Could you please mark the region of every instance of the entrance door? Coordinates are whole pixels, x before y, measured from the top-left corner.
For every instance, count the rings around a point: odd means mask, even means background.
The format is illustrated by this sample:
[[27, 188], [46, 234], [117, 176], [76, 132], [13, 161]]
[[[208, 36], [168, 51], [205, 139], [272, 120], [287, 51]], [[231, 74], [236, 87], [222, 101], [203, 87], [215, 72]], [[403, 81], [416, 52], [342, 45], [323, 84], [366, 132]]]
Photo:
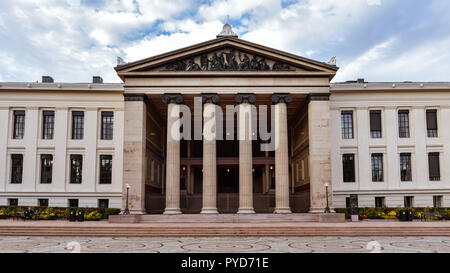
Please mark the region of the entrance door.
[[220, 167], [219, 165], [217, 174], [218, 176], [218, 193], [239, 193], [239, 171], [238, 167], [234, 166], [230, 166]]
[[217, 201], [218, 211], [221, 213], [236, 213], [238, 209], [239, 203], [239, 170], [238, 166], [219, 166], [217, 174], [218, 178], [218, 190]]

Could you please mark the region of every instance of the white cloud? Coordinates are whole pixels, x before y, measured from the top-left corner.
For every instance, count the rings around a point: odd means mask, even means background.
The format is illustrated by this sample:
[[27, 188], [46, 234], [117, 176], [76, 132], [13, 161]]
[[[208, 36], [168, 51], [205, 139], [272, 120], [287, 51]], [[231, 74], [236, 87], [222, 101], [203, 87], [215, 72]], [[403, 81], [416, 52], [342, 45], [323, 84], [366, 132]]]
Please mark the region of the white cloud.
[[370, 5], [381, 5], [381, 0], [367, 0], [367, 4]]
[[[432, 36], [422, 30], [443, 16], [431, 16], [436, 13], [446, 14], [450, 7], [434, 2], [430, 19], [419, 22], [417, 13], [403, 28], [398, 27], [405, 20], [400, 16], [393, 16], [383, 21], [385, 14], [402, 9], [399, 1], [363, 0], [316, 0], [286, 1], [274, 0], [214, 0], [200, 5], [193, 0], [110, 0], [99, 6], [83, 5], [84, 1], [76, 0], [1, 0], [0, 8], [0, 70], [3, 80], [28, 81], [40, 79], [41, 74], [49, 74], [59, 81], [89, 81], [92, 75], [102, 75], [106, 81], [120, 81], [113, 69], [117, 55], [125, 57], [126, 61], [133, 61], [215, 38], [228, 14], [232, 22], [239, 20], [240, 24], [233, 29], [240, 34], [240, 38], [322, 61], [328, 61], [332, 56], [336, 56], [340, 67], [336, 80], [346, 80], [364, 76], [373, 80], [386, 79], [398, 80], [405, 79], [448, 79], [442, 68], [449, 70], [450, 57], [448, 52], [450, 35], [442, 22], [433, 28], [439, 34]], [[410, 42], [408, 35], [421, 38]], [[402, 35], [408, 31], [418, 31], [414, 34]], [[426, 14], [427, 10], [422, 9], [420, 14]]]
[[[213, 39], [220, 31], [222, 27], [222, 23], [218, 21], [211, 22], [200, 24], [193, 24], [187, 28], [189, 28], [189, 32], [178, 32], [167, 35], [162, 35], [155, 37], [148, 37], [131, 45], [123, 49], [126, 54], [126, 62], [134, 61], [159, 54], [195, 44], [198, 43]], [[181, 21], [181, 26], [175, 23], [167, 28], [171, 29], [185, 29]]]
[[385, 59], [386, 53], [389, 49], [390, 46], [394, 43], [394, 39], [389, 39], [389, 40], [374, 46], [374, 47], [369, 50], [349, 63], [345, 64], [338, 72], [333, 81], [344, 81], [350, 79], [355, 79], [368, 72], [365, 71], [370, 71], [371, 67], [381, 59]]

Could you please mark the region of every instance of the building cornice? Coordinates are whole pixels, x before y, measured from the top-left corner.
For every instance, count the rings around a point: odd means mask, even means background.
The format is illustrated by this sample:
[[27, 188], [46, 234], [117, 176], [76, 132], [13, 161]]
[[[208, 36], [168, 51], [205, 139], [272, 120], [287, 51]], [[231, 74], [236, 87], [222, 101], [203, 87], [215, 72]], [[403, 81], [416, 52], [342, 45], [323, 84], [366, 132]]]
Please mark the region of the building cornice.
[[16, 90], [25, 91], [93, 91], [116, 92], [124, 92], [124, 84], [120, 83], [107, 83], [103, 84], [83, 83], [41, 83], [19, 82], [0, 82], [0, 91]]
[[437, 90], [450, 91], [450, 82], [369, 82], [361, 83], [347, 82], [342, 83], [330, 83], [330, 92], [336, 92], [343, 91], [341, 92], [358, 91], [386, 91], [390, 92], [395, 91], [424, 91]]

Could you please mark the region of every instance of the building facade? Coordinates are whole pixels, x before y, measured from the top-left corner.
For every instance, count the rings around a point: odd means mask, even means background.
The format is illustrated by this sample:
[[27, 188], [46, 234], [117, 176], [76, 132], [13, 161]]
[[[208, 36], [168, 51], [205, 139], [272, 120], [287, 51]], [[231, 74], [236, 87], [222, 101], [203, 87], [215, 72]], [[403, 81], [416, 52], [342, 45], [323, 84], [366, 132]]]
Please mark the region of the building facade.
[[223, 32], [213, 40], [131, 63], [118, 62], [116, 70], [124, 84], [104, 84], [98, 76], [90, 84], [56, 83], [49, 77], [43, 77], [43, 83], [0, 83], [0, 119], [2, 123], [0, 134], [0, 205], [107, 207], [128, 208], [132, 214], [159, 213], [171, 214], [188, 213], [260, 213], [323, 212], [327, 208], [347, 207], [349, 194], [357, 194], [360, 207], [389, 206], [450, 206], [450, 174], [445, 167], [450, 161], [450, 132], [444, 121], [450, 118], [450, 83], [368, 83], [363, 80], [341, 83], [330, 83], [338, 69], [334, 62], [323, 63], [241, 40], [225, 24]]

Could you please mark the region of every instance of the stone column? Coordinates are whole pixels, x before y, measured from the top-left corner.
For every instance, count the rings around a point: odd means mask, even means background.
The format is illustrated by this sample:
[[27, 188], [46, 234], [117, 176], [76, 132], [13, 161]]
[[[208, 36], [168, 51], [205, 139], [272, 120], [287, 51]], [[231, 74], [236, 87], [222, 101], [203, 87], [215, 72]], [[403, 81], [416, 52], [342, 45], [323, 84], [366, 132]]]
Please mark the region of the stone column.
[[122, 211], [126, 208], [126, 183], [130, 186], [129, 190], [128, 207], [131, 214], [145, 214], [145, 189], [146, 169], [147, 165], [146, 160], [146, 134], [147, 130], [146, 126], [147, 104], [148, 100], [146, 94], [124, 94], [125, 105], [124, 118], [124, 133], [123, 160]]
[[217, 214], [217, 175], [216, 152], [216, 134], [217, 130], [216, 117], [216, 104], [219, 103], [219, 96], [216, 94], [203, 94], [202, 99], [204, 106], [203, 119], [204, 117], [203, 142], [203, 181], [202, 204], [201, 214]]
[[329, 95], [327, 92], [326, 94], [313, 94], [309, 95], [308, 114], [309, 142], [309, 162], [310, 184], [310, 192], [311, 204], [310, 213], [324, 213], [326, 206], [327, 197], [326, 194], [326, 184], [328, 184], [328, 195], [329, 207], [332, 208], [331, 164], [330, 111]]
[[289, 204], [289, 165], [288, 142], [287, 106], [287, 105], [292, 99], [289, 94], [274, 94], [272, 97], [272, 103], [275, 104], [275, 198], [276, 204], [274, 213], [292, 213]]
[[183, 103], [183, 98], [181, 94], [165, 94], [163, 97], [163, 102], [168, 104], [167, 121], [167, 144], [166, 151], [167, 149], [166, 162], [166, 206], [164, 214], [181, 214], [180, 205], [180, 144], [181, 134], [178, 127], [177, 131], [172, 129], [175, 123], [179, 118], [180, 109], [179, 104]]
[[239, 206], [238, 213], [255, 213], [253, 206], [253, 175], [252, 152], [252, 105], [256, 100], [255, 95], [251, 94], [239, 94], [235, 96], [236, 102], [239, 106], [238, 122], [239, 130], [238, 134], [239, 144]]

